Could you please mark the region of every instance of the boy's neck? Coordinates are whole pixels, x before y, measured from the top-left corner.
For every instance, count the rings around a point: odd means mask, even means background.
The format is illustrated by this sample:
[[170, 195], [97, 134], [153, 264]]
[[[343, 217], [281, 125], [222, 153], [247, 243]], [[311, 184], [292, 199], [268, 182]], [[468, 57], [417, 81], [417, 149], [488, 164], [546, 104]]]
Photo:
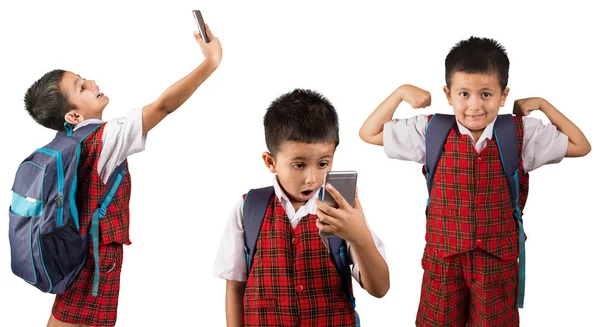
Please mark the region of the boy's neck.
[[469, 130], [473, 139], [476, 144], [483, 133], [483, 130], [473, 131], [475, 130]]

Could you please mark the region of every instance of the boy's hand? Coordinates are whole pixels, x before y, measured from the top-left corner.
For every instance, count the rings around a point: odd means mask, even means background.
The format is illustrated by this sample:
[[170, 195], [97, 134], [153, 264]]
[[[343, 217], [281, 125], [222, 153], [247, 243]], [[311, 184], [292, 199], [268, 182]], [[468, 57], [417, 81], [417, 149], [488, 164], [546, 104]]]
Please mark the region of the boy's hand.
[[528, 116], [531, 112], [536, 110], [540, 110], [544, 99], [537, 97], [532, 97], [530, 98], [526, 98], [515, 100], [514, 104], [513, 113], [518, 116]]
[[411, 105], [413, 109], [421, 108], [425, 108], [431, 105], [431, 96], [430, 92], [409, 84], [406, 84], [401, 86], [398, 90], [401, 97], [403, 101]]
[[210, 37], [210, 42], [206, 43], [199, 34], [198, 32], [194, 31], [194, 36], [199, 45], [204, 56], [206, 61], [212, 63], [215, 67], [220, 64], [222, 57], [222, 50], [221, 45], [219, 39], [214, 36], [211, 31], [208, 25], [205, 23], [207, 35]]
[[326, 187], [338, 205], [340, 207], [336, 208], [330, 206], [318, 199], [317, 200], [317, 227], [324, 232], [333, 233], [351, 243], [359, 242], [366, 237], [371, 237], [367, 227], [361, 205], [357, 195], [355, 195], [353, 208], [336, 189], [327, 183]]

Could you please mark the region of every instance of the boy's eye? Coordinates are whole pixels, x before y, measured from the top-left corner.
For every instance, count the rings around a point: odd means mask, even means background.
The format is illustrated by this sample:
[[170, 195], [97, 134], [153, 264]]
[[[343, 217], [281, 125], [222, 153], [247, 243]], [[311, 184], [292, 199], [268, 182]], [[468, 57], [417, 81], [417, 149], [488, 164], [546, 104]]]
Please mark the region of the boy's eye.
[[459, 96], [464, 97], [468, 97], [468, 93], [466, 92], [461, 92], [460, 91]]
[[488, 98], [491, 97], [491, 94], [487, 92], [483, 92], [485, 93], [482, 93], [482, 95], [484, 98]]
[[305, 166], [304, 165], [303, 163], [296, 163], [292, 164], [292, 167], [296, 169], [301, 169]]
[[320, 164], [319, 162], [319, 167], [321, 168], [325, 168], [330, 164], [327, 162], [321, 162]]

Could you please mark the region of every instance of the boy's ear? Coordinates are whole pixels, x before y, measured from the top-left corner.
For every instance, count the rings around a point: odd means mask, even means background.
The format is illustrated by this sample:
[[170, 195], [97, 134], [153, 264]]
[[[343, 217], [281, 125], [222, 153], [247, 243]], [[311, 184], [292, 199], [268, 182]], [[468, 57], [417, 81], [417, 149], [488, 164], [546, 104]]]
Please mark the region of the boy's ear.
[[500, 102], [500, 107], [503, 107], [507, 98], [510, 89], [507, 87], [502, 94]]
[[443, 88], [444, 94], [445, 94], [449, 105], [452, 106], [450, 90], [448, 86], [444, 86]]
[[267, 152], [263, 152], [262, 157], [265, 164], [271, 173], [276, 173], [275, 165], [275, 161], [274, 157], [271, 153]]
[[75, 110], [70, 110], [72, 111], [67, 112], [64, 117], [65, 121], [72, 125], [75, 125], [83, 121], [84, 119], [84, 117], [79, 113]]

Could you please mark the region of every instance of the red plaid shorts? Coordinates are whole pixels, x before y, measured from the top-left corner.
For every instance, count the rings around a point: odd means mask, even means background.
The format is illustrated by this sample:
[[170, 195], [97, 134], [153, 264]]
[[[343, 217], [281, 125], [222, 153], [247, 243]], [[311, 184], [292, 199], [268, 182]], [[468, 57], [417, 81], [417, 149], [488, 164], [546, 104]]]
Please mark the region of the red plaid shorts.
[[114, 326], [116, 322], [121, 269], [123, 257], [123, 245], [118, 242], [99, 246], [99, 263], [100, 275], [98, 291], [98, 296], [92, 296], [93, 283], [95, 267], [92, 247], [91, 246], [84, 266], [69, 288], [62, 294], [56, 296], [52, 312], [53, 316], [60, 321], [75, 324], [82, 324], [90, 326]]
[[420, 302], [415, 326], [424, 327], [465, 327], [512, 327], [519, 326], [519, 317], [516, 305], [518, 278], [518, 260], [503, 260], [479, 249], [474, 250], [444, 258], [439, 257], [434, 249], [430, 246], [426, 246], [422, 261], [424, 272]]

